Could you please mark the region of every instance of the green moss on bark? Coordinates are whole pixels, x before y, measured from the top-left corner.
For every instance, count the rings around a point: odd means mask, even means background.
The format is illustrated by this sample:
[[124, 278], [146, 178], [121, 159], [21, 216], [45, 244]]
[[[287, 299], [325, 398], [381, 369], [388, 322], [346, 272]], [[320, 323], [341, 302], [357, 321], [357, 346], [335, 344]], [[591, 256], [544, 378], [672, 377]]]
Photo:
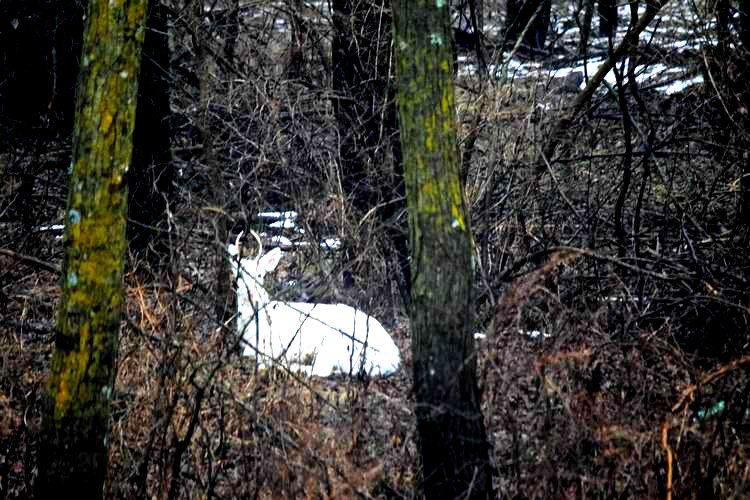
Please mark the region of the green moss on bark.
[[419, 0], [394, 0], [394, 33], [398, 78], [398, 102], [412, 250], [412, 301], [410, 313], [418, 438], [424, 478], [424, 493], [426, 499], [459, 498], [484, 499], [492, 497], [491, 470], [486, 434], [481, 413], [472, 336], [472, 243], [459, 173], [459, 156], [454, 105], [451, 40], [447, 2]]
[[118, 335], [123, 307], [123, 274], [126, 243], [125, 234], [127, 190], [124, 178], [131, 160], [133, 124], [135, 120], [137, 85], [148, 0], [92, 0], [88, 7], [76, 108], [72, 170], [70, 174], [63, 273], [63, 291], [58, 314], [56, 343], [49, 375], [47, 413], [44, 423], [44, 441], [40, 455], [39, 497], [71, 488], [85, 498], [101, 497], [106, 459], [105, 441], [109, 416]]

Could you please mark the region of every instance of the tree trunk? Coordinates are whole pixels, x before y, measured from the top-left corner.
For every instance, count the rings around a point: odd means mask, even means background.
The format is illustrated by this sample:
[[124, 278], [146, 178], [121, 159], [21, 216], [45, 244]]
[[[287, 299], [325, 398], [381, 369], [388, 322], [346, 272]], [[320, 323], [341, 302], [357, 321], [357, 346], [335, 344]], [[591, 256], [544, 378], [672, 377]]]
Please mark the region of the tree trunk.
[[422, 460], [424, 493], [426, 499], [493, 499], [488, 441], [481, 412], [472, 334], [472, 243], [459, 175], [459, 160], [454, 102], [449, 15], [446, 3], [423, 0], [400, 0], [394, 3], [395, 41], [398, 76], [398, 104], [404, 160], [412, 251], [412, 304], [410, 310], [418, 439], [418, 444]]
[[73, 126], [73, 111], [83, 28], [83, 7], [79, 1], [36, 0], [32, 1], [0, 2], [0, 17], [5, 27], [0, 30], [0, 74], [2, 78], [2, 90], [0, 94], [0, 113], [3, 117], [1, 134], [3, 142], [8, 141], [13, 144], [24, 143], [32, 139], [42, 142], [70, 136]]
[[750, 51], [750, 0], [739, 0], [738, 3], [739, 25], [739, 38], [742, 46], [745, 51]]
[[[210, 105], [214, 98], [212, 86], [211, 60], [212, 46], [212, 36], [203, 24], [204, 2], [200, 0], [192, 0], [191, 17], [192, 43], [194, 48], [196, 73], [199, 81], [199, 116], [197, 122], [202, 141], [203, 151], [203, 171], [207, 193], [208, 203], [218, 207], [226, 207], [226, 185], [223, 181], [223, 174], [216, 150], [216, 127], [212, 125], [212, 117]], [[219, 250], [211, 255], [215, 272], [214, 286], [216, 301], [214, 305], [214, 317], [217, 325], [226, 324], [233, 312], [230, 290], [231, 280], [228, 260], [223, 250]], [[212, 214], [210, 222], [213, 228], [216, 248], [224, 248], [229, 238], [229, 225], [227, 217], [222, 214]]]
[[388, 74], [388, 44], [380, 44], [388, 39], [377, 31], [381, 25], [377, 10], [370, 4], [356, 0], [333, 0], [334, 20], [335, 29], [332, 50], [334, 102], [334, 109], [340, 132], [340, 158], [342, 169], [342, 182], [345, 193], [350, 197], [352, 204], [364, 214], [378, 203], [378, 193], [373, 179], [369, 178], [368, 171], [374, 158], [376, 148], [381, 141], [382, 109], [386, 102]]
[[140, 78], [137, 111], [137, 121], [133, 137], [134, 143], [133, 160], [128, 176], [128, 187], [129, 191], [127, 236], [131, 251], [144, 252], [151, 243], [156, 252], [148, 254], [156, 264], [159, 255], [165, 255], [164, 245], [157, 227], [164, 217], [172, 188], [173, 174], [171, 160], [169, 119], [170, 111], [170, 96], [169, 53], [167, 31], [167, 11], [160, 4], [151, 4], [143, 48], [143, 59]]
[[[740, 186], [740, 207], [738, 220], [739, 226], [744, 228], [744, 232], [745, 242], [750, 236], [750, 154], [745, 153], [742, 163], [742, 167], [740, 173], [741, 177]], [[743, 61], [748, 61], [748, 54], [750, 54], [750, 0], [739, 0], [738, 4], [739, 18], [739, 38], [742, 50], [744, 51]], [[743, 94], [745, 107], [750, 107], [750, 90], [746, 89]], [[750, 62], [746, 62], [743, 68], [746, 74], [750, 74]], [[750, 132], [749, 127], [746, 127], [746, 133]]]
[[475, 11], [473, 15], [476, 19], [475, 23], [474, 21], [475, 29], [480, 33], [484, 33], [484, 0], [470, 0], [470, 8]]
[[588, 52], [588, 44], [590, 35], [594, 6], [594, 0], [584, 0], [583, 5], [584, 12], [583, 13], [583, 20], [579, 26], [580, 32], [580, 38], [578, 50], [578, 55], [582, 57], [586, 56]]
[[[351, 0], [333, 0], [334, 35], [332, 49], [333, 83], [334, 93], [333, 106], [339, 130], [339, 154], [343, 192], [361, 215], [378, 206], [378, 217], [385, 227], [394, 249], [394, 259], [400, 270], [397, 280], [404, 304], [408, 306], [411, 280], [408, 259], [408, 241], [404, 230], [394, 220], [404, 207], [405, 190], [401, 170], [401, 158], [396, 111], [393, 102], [394, 94], [389, 75], [390, 57], [391, 21], [383, 18], [383, 0], [373, 3]], [[384, 143], [391, 145], [395, 175], [391, 175], [379, 166], [386, 163]]]
[[229, 0], [227, 3], [228, 12], [226, 18], [226, 33], [224, 41], [223, 53], [227, 63], [231, 65], [235, 63], [235, 50], [240, 31], [240, 16], [239, 18], [240, 5], [239, 0]]
[[616, 30], [618, 18], [617, 15], [617, 4], [616, 0], [599, 0], [598, 8], [600, 19], [599, 30], [600, 36], [607, 37], [614, 37]]
[[133, 124], [135, 120], [141, 49], [144, 37], [148, 0], [92, 0], [88, 7], [76, 109], [72, 169], [69, 186], [62, 294], [57, 323], [57, 332], [46, 397], [36, 494], [37, 498], [57, 497], [63, 492], [74, 492], [77, 498], [101, 498], [106, 468], [106, 443], [119, 330], [123, 306], [123, 284], [127, 188], [123, 178], [131, 161]]
[[539, 54], [544, 49], [551, 13], [551, 0], [508, 0], [507, 5], [505, 40], [513, 46], [519, 38], [523, 35], [522, 47], [531, 55]]
[[474, 45], [479, 68], [480, 74], [487, 75], [487, 66], [482, 49], [482, 35], [484, 31], [484, 0], [469, 0], [470, 18], [473, 29]]

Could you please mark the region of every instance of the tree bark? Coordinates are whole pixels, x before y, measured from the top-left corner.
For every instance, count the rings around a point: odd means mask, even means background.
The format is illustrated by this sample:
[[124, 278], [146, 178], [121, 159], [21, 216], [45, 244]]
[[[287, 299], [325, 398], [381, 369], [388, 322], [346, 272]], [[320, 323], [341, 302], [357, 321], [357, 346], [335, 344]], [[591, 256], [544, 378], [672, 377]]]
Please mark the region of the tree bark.
[[236, 55], [235, 51], [240, 31], [240, 16], [239, 18], [240, 5], [239, 0], [229, 0], [227, 3], [228, 12], [226, 17], [226, 32], [224, 40], [224, 45], [223, 49], [224, 57], [229, 64], [234, 64]]
[[394, 29], [398, 76], [398, 104], [407, 191], [412, 254], [412, 304], [410, 310], [418, 440], [422, 460], [424, 493], [426, 499], [493, 499], [488, 441], [481, 412], [472, 334], [472, 242], [459, 174], [459, 162], [452, 74], [451, 33], [447, 3], [424, 0], [400, 0], [394, 3]]
[[[741, 165], [740, 176], [741, 174], [740, 189], [740, 208], [738, 212], [738, 225], [744, 228], [744, 237], [746, 242], [750, 235], [750, 154], [746, 153]], [[739, 38], [741, 47], [745, 54], [742, 60], [747, 61], [750, 53], [750, 0], [739, 0], [738, 4], [739, 18]], [[745, 106], [750, 108], [750, 90], [747, 90], [743, 93]], [[747, 62], [743, 70], [750, 74], [750, 62]], [[750, 133], [747, 127], [745, 133]]]
[[133, 135], [134, 147], [132, 163], [128, 176], [128, 220], [127, 235], [130, 249], [143, 254], [150, 246], [155, 252], [146, 253], [156, 265], [160, 256], [166, 255], [165, 239], [159, 237], [158, 224], [163, 221], [172, 189], [173, 171], [171, 160], [169, 119], [170, 111], [170, 97], [169, 52], [167, 32], [167, 10], [157, 3], [150, 6], [143, 49], [143, 59], [140, 77], [136, 127]]
[[618, 20], [617, 11], [617, 2], [614, 0], [599, 0], [598, 7], [600, 19], [599, 30], [600, 36], [607, 37], [614, 37], [616, 30]]
[[[405, 206], [400, 143], [393, 89], [389, 75], [390, 60], [391, 20], [384, 17], [383, 0], [371, 3], [351, 0], [333, 0], [334, 36], [332, 46], [333, 87], [334, 91], [333, 107], [339, 130], [339, 154], [343, 192], [361, 215], [378, 206], [378, 218], [384, 225], [394, 249], [394, 259], [399, 269], [397, 280], [402, 299], [407, 307], [410, 301], [410, 272], [408, 260], [408, 243], [406, 233], [394, 220]], [[393, 175], [375, 166], [385, 164], [385, 145], [390, 144], [394, 167]]]
[[[227, 207], [227, 194], [221, 166], [217, 157], [216, 144], [217, 140], [216, 133], [217, 127], [212, 124], [211, 103], [214, 98], [212, 86], [213, 78], [211, 71], [212, 36], [203, 24], [203, 14], [204, 2], [200, 0], [191, 0], [191, 18], [192, 42], [195, 55], [195, 66], [199, 84], [199, 98], [197, 126], [201, 136], [203, 151], [203, 172], [207, 194], [208, 203], [218, 207]], [[214, 317], [217, 325], [225, 325], [232, 315], [231, 279], [228, 259], [223, 251], [218, 251], [211, 255], [212, 264], [215, 271], [214, 287], [216, 300], [214, 304]], [[213, 214], [210, 219], [217, 248], [224, 248], [229, 238], [229, 222], [225, 214]]]
[[[532, 55], [538, 54], [544, 49], [551, 13], [551, 0], [507, 0], [505, 40], [513, 46], [519, 38], [523, 35], [522, 47]], [[527, 31], [523, 32], [531, 21], [531, 25]]]
[[0, 2], [0, 17], [6, 27], [0, 30], [0, 74], [2, 78], [2, 90], [0, 94], [0, 113], [3, 117], [1, 134], [3, 140], [15, 144], [28, 142], [32, 138], [41, 142], [70, 135], [73, 127], [73, 111], [75, 99], [75, 82], [78, 74], [83, 28], [82, 16], [84, 9], [80, 2], [61, 2], [53, 0]]
[[583, 20], [579, 26], [580, 32], [580, 38], [578, 50], [578, 55], [584, 57], [588, 54], [588, 44], [590, 35], [594, 6], [594, 0], [583, 0]]
[[750, 51], [750, 0], [738, 0], [739, 28], [739, 38], [742, 46], [745, 51]]
[[334, 103], [334, 109], [340, 132], [340, 155], [343, 189], [359, 212], [365, 213], [378, 203], [378, 191], [373, 180], [368, 175], [378, 145], [382, 139], [382, 110], [386, 104], [387, 94], [389, 52], [386, 35], [378, 32], [378, 27], [383, 30], [379, 14], [383, 9], [358, 0], [333, 0], [334, 22], [334, 35], [332, 47]]
[[76, 108], [72, 170], [69, 184], [62, 294], [57, 321], [57, 332], [46, 397], [36, 494], [37, 498], [57, 497], [63, 492], [75, 492], [77, 498], [101, 498], [106, 468], [106, 442], [119, 329], [122, 315], [127, 188], [124, 176], [131, 161], [133, 124], [135, 120], [141, 49], [144, 37], [148, 0], [92, 0], [88, 6]]

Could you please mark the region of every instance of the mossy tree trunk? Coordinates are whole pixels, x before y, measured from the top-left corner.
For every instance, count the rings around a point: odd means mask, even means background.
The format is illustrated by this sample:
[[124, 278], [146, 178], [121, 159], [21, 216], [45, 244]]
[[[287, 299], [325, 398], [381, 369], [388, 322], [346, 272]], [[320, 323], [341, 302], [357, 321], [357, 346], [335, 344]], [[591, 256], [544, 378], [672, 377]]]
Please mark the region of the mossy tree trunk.
[[449, 23], [448, 2], [429, 0], [399, 0], [394, 2], [394, 30], [398, 77], [398, 102], [412, 250], [412, 305], [410, 309], [418, 442], [422, 462], [424, 494], [427, 499], [487, 499], [493, 497], [488, 442], [481, 412], [472, 334], [472, 243], [460, 179], [452, 74], [451, 31]]
[[55, 346], [50, 371], [39, 457], [39, 474], [36, 486], [37, 499], [72, 493], [78, 498], [101, 498], [106, 465], [106, 443], [118, 339], [123, 306], [123, 279], [127, 198], [125, 175], [131, 160], [140, 58], [148, 0], [91, 0], [87, 11], [77, 95], [73, 153], [69, 186], [62, 294], [58, 315]]

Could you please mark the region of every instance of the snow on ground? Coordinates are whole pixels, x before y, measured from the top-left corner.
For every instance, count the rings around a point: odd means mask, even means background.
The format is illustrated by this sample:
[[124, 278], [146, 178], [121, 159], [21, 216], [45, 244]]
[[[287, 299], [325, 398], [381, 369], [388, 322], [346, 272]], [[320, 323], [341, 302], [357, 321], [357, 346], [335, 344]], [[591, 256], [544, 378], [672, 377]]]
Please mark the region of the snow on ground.
[[[684, 12], [678, 9], [671, 11], [663, 11], [640, 36], [642, 43], [656, 45], [666, 53], [675, 54], [685, 51], [697, 49], [715, 42], [695, 27], [700, 26], [710, 33], [710, 24], [692, 11]], [[548, 61], [543, 63], [515, 58], [509, 60], [510, 52], [505, 52], [500, 63], [489, 66], [489, 73], [501, 80], [520, 80], [532, 78], [544, 81], [553, 78], [562, 78], [576, 71], [591, 77], [607, 59], [600, 55], [587, 59], [585, 66], [582, 62], [553, 69]], [[636, 78], [639, 85], [657, 89], [669, 95], [679, 92], [690, 86], [704, 82], [702, 76], [696, 76], [687, 68], [659, 63], [636, 67]], [[577, 46], [581, 34], [574, 17], [574, 6], [570, 4], [568, 15], [553, 15], [552, 25], [548, 40], [559, 36], [558, 44], [569, 48]], [[614, 47], [621, 43], [629, 26], [630, 8], [626, 5], [621, 5], [618, 10], [619, 18], [618, 28], [613, 40]], [[601, 54], [607, 50], [608, 42], [606, 38], [593, 36], [598, 34], [599, 17], [595, 14], [592, 20], [591, 41], [592, 53]], [[473, 75], [478, 71], [475, 64], [466, 64], [466, 57], [459, 57], [460, 68], [459, 76]], [[502, 38], [502, 25], [496, 22], [485, 29], [489, 37]], [[604, 79], [613, 87], [616, 83], [614, 72], [610, 71]], [[625, 71], [629, 62], [627, 58], [618, 62], [618, 70]], [[646, 6], [639, 5], [638, 16], [645, 14]], [[560, 59], [570, 58], [561, 54]], [[579, 89], [586, 87], [583, 81]]]
[[[262, 222], [268, 230], [274, 232], [287, 230], [299, 235], [305, 235], [305, 229], [298, 226], [297, 222], [298, 214], [296, 211], [269, 211], [257, 213], [257, 216]], [[300, 248], [309, 246], [311, 242], [299, 240], [294, 240], [282, 234], [271, 234], [264, 232], [260, 234], [273, 245], [288, 249]], [[319, 248], [332, 251], [338, 250], [342, 247], [342, 243], [339, 238], [326, 238], [319, 242]]]

